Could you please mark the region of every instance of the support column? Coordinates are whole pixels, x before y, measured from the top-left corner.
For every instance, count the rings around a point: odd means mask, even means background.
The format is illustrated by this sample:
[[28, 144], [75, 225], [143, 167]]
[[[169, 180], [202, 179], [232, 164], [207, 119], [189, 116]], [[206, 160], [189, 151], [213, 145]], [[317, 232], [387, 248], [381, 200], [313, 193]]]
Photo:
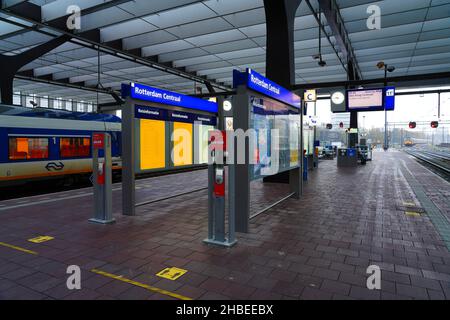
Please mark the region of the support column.
[[[358, 74], [357, 73], [351, 60], [349, 60], [348, 65], [348, 80], [352, 81], [353, 80], [359, 80]], [[358, 128], [358, 112], [356, 111], [351, 111], [350, 114], [350, 128]], [[359, 133], [355, 133], [357, 134], [349, 134], [349, 146], [347, 147], [354, 148], [358, 143], [359, 138], [358, 140]]]
[[[266, 20], [266, 77], [284, 87], [290, 89], [295, 82], [294, 44], [294, 25], [296, 12], [302, 0], [264, 0]], [[289, 183], [290, 176], [289, 172], [284, 172], [276, 175], [264, 178], [263, 181], [268, 182]]]
[[13, 104], [13, 83], [14, 77], [18, 70], [24, 66], [56, 48], [69, 40], [69, 36], [64, 35], [32, 48], [17, 55], [11, 56], [0, 54], [0, 70], [2, 70], [2, 74], [0, 78], [0, 87], [1, 103], [6, 104]]
[[294, 24], [296, 12], [302, 0], [264, 0], [265, 13], [266, 17], [267, 46], [266, 53], [266, 77], [275, 82], [289, 89], [295, 82], [294, 46]]
[[20, 99], [21, 97], [21, 106], [24, 106], [24, 108], [27, 104], [27, 95], [21, 92]]

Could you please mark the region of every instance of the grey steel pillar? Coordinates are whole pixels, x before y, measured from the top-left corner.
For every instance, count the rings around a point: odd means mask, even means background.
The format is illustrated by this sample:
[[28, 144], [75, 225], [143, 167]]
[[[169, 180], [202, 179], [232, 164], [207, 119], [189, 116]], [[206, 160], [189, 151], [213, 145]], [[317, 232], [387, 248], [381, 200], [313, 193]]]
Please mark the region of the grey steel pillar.
[[[92, 148], [93, 160], [93, 177], [94, 201], [94, 217], [88, 220], [91, 222], [106, 224], [114, 223], [115, 221], [112, 214], [112, 170], [111, 147], [111, 136], [106, 133], [94, 133], [93, 137], [98, 136], [103, 136], [103, 146], [97, 148], [94, 141]], [[100, 149], [103, 149], [104, 153], [103, 161], [100, 160], [99, 155]]]
[[299, 127], [299, 132], [298, 155], [298, 160], [300, 163], [300, 167], [293, 169], [289, 171], [289, 178], [290, 192], [295, 193], [292, 197], [299, 200], [302, 193], [302, 185], [303, 181], [302, 177], [303, 159], [303, 147], [302, 143], [303, 129], [302, 120], [303, 110], [303, 106], [301, 106], [299, 116], [300, 120]]
[[[244, 150], [238, 149], [239, 145], [233, 135], [233, 142], [228, 139], [229, 148], [233, 148], [232, 152], [233, 162], [231, 170], [232, 175], [230, 179], [234, 179], [232, 180], [234, 192], [229, 195], [234, 197], [233, 212], [235, 219], [235, 227], [237, 232], [247, 233], [249, 229], [250, 195], [250, 166], [249, 141], [249, 137], [245, 138]], [[250, 98], [245, 87], [240, 85], [237, 90], [237, 95], [234, 96], [233, 105], [233, 122], [235, 131], [240, 129], [246, 132], [249, 128], [250, 115], [249, 100]], [[239, 155], [244, 158], [244, 163], [238, 163]]]
[[122, 109], [122, 215], [135, 216], [135, 127], [134, 106], [133, 99], [127, 97]]
[[[353, 60], [349, 60], [348, 63], [348, 80], [359, 80], [359, 76], [355, 68]], [[359, 133], [351, 133], [349, 134], [348, 135], [348, 147], [351, 148], [355, 148], [359, 141]], [[358, 129], [358, 112], [356, 111], [351, 111], [350, 114], [350, 128], [353, 128]]]
[[[300, 140], [300, 147], [299, 149], [301, 153], [299, 156], [300, 158], [300, 195], [303, 195], [304, 181], [303, 177], [304, 165], [304, 127], [303, 129], [304, 121], [304, 115], [306, 102], [302, 101], [301, 103], [300, 122], [300, 133], [301, 131]], [[304, 95], [299, 95], [302, 96]]]

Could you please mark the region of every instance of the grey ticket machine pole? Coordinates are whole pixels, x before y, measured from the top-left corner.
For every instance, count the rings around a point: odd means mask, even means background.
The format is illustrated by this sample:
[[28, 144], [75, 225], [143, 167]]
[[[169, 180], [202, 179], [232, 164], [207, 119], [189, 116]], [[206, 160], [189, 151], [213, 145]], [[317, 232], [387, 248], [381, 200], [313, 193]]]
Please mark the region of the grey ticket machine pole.
[[[112, 171], [111, 148], [111, 136], [106, 133], [94, 133], [92, 139], [93, 172], [94, 204], [94, 217], [88, 220], [92, 222], [104, 224], [109, 224], [115, 222], [115, 220], [112, 215]], [[103, 161], [100, 160], [100, 150], [103, 150]]]
[[227, 238], [226, 233], [225, 204], [226, 176], [225, 165], [226, 135], [225, 131], [216, 130], [210, 133], [209, 140], [208, 178], [208, 238], [204, 240], [205, 243], [210, 244], [228, 247], [233, 246], [236, 242], [234, 228], [234, 219], [233, 212], [229, 211], [228, 223], [229, 225]]

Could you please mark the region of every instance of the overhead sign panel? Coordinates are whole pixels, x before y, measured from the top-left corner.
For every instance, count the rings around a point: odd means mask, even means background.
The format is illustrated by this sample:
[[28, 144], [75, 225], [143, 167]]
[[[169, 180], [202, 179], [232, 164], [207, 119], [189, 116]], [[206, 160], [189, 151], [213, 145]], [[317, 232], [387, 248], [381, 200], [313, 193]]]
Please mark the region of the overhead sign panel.
[[372, 110], [384, 110], [383, 95], [383, 89], [369, 89], [365, 90], [347, 90], [347, 107], [349, 111]]
[[347, 90], [346, 101], [346, 111], [393, 111], [395, 108], [395, 87], [385, 87], [383, 88], [365, 89], [351, 90]]
[[266, 78], [252, 69], [247, 68], [245, 72], [234, 71], [233, 76], [234, 87], [237, 87], [239, 85], [246, 85], [250, 89], [260, 93], [296, 108], [301, 108], [301, 98], [292, 92], [285, 88]]
[[214, 113], [218, 113], [218, 108], [217, 103], [169, 91], [144, 85], [135, 83], [131, 83], [130, 85], [122, 85], [122, 97], [130, 96], [132, 98], [138, 100], [154, 102], [156, 103], [203, 111]]

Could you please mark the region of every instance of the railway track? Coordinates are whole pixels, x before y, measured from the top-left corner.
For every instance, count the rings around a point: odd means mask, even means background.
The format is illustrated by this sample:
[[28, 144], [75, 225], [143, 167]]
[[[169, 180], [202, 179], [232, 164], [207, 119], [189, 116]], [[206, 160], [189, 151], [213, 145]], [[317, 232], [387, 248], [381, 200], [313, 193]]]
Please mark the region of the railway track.
[[405, 152], [414, 157], [426, 163], [432, 167], [444, 173], [450, 178], [450, 154], [440, 153], [429, 151], [409, 150]]

